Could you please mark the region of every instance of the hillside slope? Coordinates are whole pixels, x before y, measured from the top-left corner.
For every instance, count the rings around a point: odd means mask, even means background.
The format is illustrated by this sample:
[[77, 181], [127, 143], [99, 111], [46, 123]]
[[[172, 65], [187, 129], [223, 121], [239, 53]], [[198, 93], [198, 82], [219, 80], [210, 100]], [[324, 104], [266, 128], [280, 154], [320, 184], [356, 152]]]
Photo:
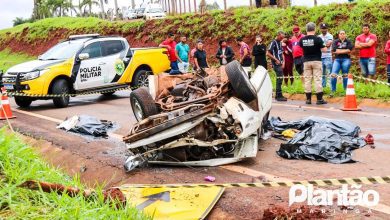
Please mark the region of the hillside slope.
[[223, 37], [228, 39], [237, 52], [238, 47], [233, 43], [236, 36], [244, 36], [247, 43], [252, 44], [256, 35], [261, 34], [268, 45], [277, 30], [284, 30], [290, 32], [293, 24], [297, 23], [303, 28], [307, 22], [312, 21], [318, 24], [324, 22], [329, 23], [331, 33], [335, 34], [340, 29], [345, 29], [352, 40], [360, 33], [362, 23], [368, 23], [372, 24], [372, 31], [379, 37], [378, 54], [381, 65], [379, 71], [383, 72], [385, 57], [382, 52], [387, 36], [386, 32], [390, 31], [390, 0], [378, 0], [366, 1], [362, 0], [357, 3], [322, 6], [312, 8], [296, 7], [284, 9], [270, 9], [266, 8], [250, 10], [246, 8], [239, 8], [225, 12], [221, 11], [213, 11], [204, 15], [194, 14], [187, 14], [162, 20], [150, 21], [135, 21], [131, 22], [119, 21], [113, 22], [92, 18], [51, 18], [27, 24], [20, 25], [10, 29], [0, 30], [0, 50], [8, 49], [14, 52], [22, 52], [31, 55], [39, 55], [62, 39], [72, 34], [93, 33], [99, 33], [105, 35], [120, 35], [125, 37], [133, 47], [155, 46], [162, 41], [168, 32], [188, 35], [192, 47], [196, 39], [201, 38], [205, 41], [208, 54], [212, 60], [218, 46], [218, 39]]

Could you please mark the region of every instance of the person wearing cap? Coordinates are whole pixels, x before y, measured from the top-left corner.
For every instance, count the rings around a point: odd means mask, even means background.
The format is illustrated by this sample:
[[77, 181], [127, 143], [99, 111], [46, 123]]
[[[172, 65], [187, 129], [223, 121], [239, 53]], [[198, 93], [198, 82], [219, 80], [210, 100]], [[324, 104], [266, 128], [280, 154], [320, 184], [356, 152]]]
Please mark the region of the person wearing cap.
[[232, 61], [235, 55], [233, 50], [229, 45], [228, 47], [226, 39], [221, 39], [219, 42], [219, 48], [216, 55], [216, 58], [219, 59], [220, 63], [220, 65], [225, 65]]
[[267, 56], [271, 59], [272, 65], [277, 77], [276, 82], [276, 93], [275, 97], [276, 101], [287, 101], [287, 98], [284, 97], [282, 93], [282, 89], [284, 61], [284, 57], [282, 45], [282, 41], [285, 37], [285, 33], [282, 31], [278, 31], [276, 38], [272, 41], [269, 47], [267, 52]]
[[240, 47], [239, 54], [240, 52], [240, 59], [239, 61], [243, 67], [250, 67], [252, 64], [252, 60], [250, 52], [250, 49], [248, 45], [244, 42], [242, 37], [237, 37], [236, 39], [237, 43]]
[[170, 65], [171, 68], [170, 73], [172, 75], [178, 74], [182, 73], [179, 70], [178, 63], [178, 59], [176, 55], [176, 43], [174, 40], [175, 37], [174, 34], [170, 33], [169, 32], [168, 36], [165, 41], [162, 42], [159, 46], [159, 47], [168, 49], [168, 56], [171, 64]]
[[194, 61], [195, 63], [194, 70], [199, 71], [202, 69], [209, 68], [208, 64], [206, 51], [204, 49], [204, 45], [202, 41], [200, 40], [197, 41], [196, 50], [194, 54]]
[[360, 64], [361, 70], [365, 78], [373, 78], [376, 72], [376, 53], [377, 37], [376, 35], [371, 33], [369, 24], [364, 24], [362, 30], [363, 32], [364, 33], [356, 37], [355, 44], [355, 48], [360, 49]]
[[[303, 49], [299, 46], [299, 42], [302, 37], [306, 36], [302, 34], [300, 29], [298, 25], [294, 25], [293, 30], [293, 35], [291, 39], [292, 47], [292, 51], [294, 63], [295, 68], [299, 75], [302, 75], [303, 73], [303, 66], [304, 68], [303, 61]], [[304, 79], [305, 78], [301, 78], [303, 85]]]
[[303, 76], [305, 77], [305, 81], [306, 104], [311, 104], [312, 88], [312, 81], [314, 77], [315, 88], [317, 99], [316, 105], [324, 104], [328, 103], [323, 99], [322, 74], [322, 65], [321, 52], [326, 52], [328, 49], [321, 38], [315, 35], [316, 33], [316, 24], [310, 21], [306, 26], [307, 35], [300, 40], [299, 45], [302, 47], [304, 56], [304, 71]]
[[388, 36], [389, 40], [386, 43], [384, 52], [385, 52], [386, 55], [387, 53], [387, 71], [388, 83], [390, 83], [390, 31], [388, 32]]
[[336, 90], [337, 80], [337, 76], [341, 69], [343, 80], [343, 87], [345, 91], [346, 87], [347, 87], [348, 75], [351, 64], [351, 60], [350, 55], [352, 51], [353, 47], [353, 45], [351, 41], [347, 39], [347, 38], [346, 34], [344, 30], [340, 30], [338, 35], [338, 39], [334, 40], [332, 47], [332, 51], [335, 56], [335, 61], [334, 59], [331, 75], [331, 97], [333, 96]]
[[264, 44], [261, 36], [259, 35], [257, 36], [256, 37], [256, 41], [252, 49], [252, 54], [254, 57], [254, 65], [255, 69], [260, 65], [267, 69], [267, 63], [266, 56], [267, 48], [265, 44]]
[[322, 85], [324, 89], [327, 85], [327, 81], [328, 77], [332, 70], [332, 57], [331, 46], [333, 42], [333, 35], [328, 32], [328, 28], [327, 24], [323, 23], [321, 24], [320, 25], [320, 29], [321, 33], [322, 34], [318, 35], [323, 41], [328, 49], [328, 50], [324, 52], [323, 51], [321, 56], [322, 62]]

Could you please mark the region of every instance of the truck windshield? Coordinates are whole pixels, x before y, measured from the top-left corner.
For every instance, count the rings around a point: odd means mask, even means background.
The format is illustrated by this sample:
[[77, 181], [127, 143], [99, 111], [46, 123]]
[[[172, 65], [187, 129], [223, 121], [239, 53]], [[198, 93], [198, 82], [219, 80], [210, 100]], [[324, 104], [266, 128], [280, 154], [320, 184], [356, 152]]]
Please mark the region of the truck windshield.
[[149, 8], [149, 13], [161, 13], [164, 11], [160, 8], [151, 8], [150, 10]]
[[40, 60], [63, 60], [68, 59], [75, 55], [82, 47], [84, 42], [84, 40], [73, 40], [69, 41], [68, 41], [57, 44], [39, 57]]

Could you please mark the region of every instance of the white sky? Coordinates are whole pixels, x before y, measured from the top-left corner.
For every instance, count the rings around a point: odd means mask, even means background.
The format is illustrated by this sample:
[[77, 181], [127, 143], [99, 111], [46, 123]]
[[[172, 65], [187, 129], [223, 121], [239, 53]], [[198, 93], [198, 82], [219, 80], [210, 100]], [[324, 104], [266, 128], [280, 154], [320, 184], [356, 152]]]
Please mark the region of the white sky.
[[[30, 18], [32, 12], [33, 4], [33, 0], [0, 0], [0, 29], [12, 27], [13, 21], [16, 17]], [[249, 0], [227, 0], [228, 7], [233, 6], [245, 5], [249, 5]], [[314, 6], [314, 0], [291, 0], [293, 5], [299, 5]], [[122, 6], [131, 6], [131, 0], [118, 0], [118, 5], [121, 9]], [[347, 2], [347, 0], [318, 0], [318, 4], [326, 4], [330, 2]], [[109, 8], [114, 8], [114, 0], [108, 0], [109, 4], [105, 8], [106, 11]], [[223, 7], [223, 0], [214, 0], [222, 7]], [[136, 4], [141, 4], [144, 0], [135, 0]], [[212, 3], [215, 1], [213, 0], [207, 0], [207, 2]], [[74, 3], [77, 4], [79, 0], [73, 0]], [[188, 3], [188, 0], [185, 0], [186, 4]], [[197, 0], [198, 4], [199, 4], [200, 0]], [[146, 3], [149, 0], [145, 0]]]

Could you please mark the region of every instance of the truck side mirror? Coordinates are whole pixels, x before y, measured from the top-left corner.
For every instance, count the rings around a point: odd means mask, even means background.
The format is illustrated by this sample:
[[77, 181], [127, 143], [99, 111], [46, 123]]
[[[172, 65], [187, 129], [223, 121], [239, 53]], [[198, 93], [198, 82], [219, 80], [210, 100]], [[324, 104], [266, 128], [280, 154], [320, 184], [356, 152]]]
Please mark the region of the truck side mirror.
[[89, 54], [87, 53], [82, 53], [78, 55], [79, 60], [84, 60], [89, 59]]

